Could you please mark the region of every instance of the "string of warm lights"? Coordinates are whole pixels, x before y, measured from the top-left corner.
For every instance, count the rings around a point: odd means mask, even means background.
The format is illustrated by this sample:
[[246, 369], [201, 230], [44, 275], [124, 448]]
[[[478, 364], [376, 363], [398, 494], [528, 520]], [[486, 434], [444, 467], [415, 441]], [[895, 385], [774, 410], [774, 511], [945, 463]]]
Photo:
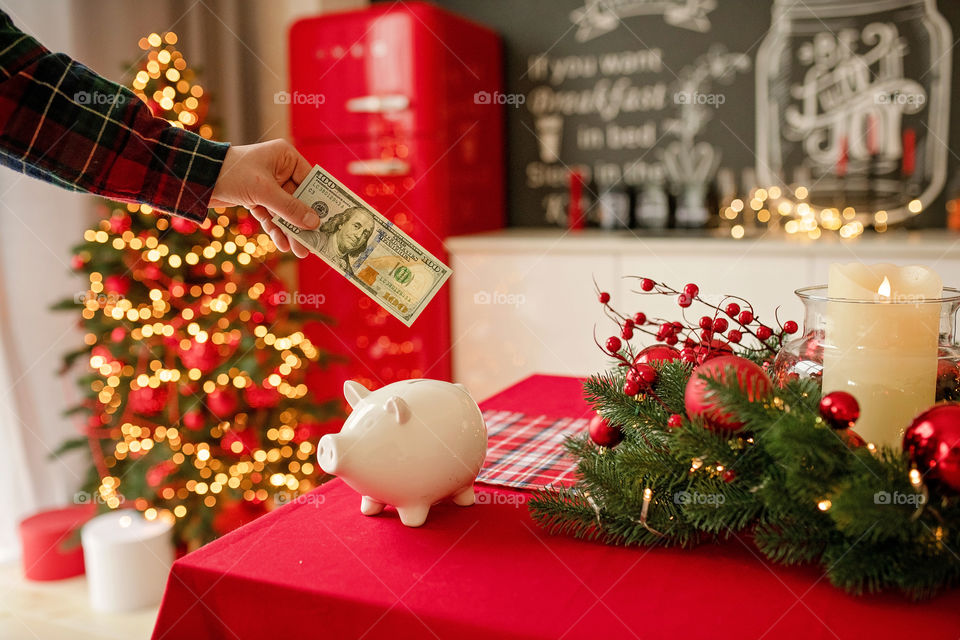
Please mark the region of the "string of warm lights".
[[[729, 234], [736, 239], [741, 239], [748, 235], [748, 229], [752, 226], [760, 226], [769, 231], [781, 230], [788, 235], [804, 235], [816, 241], [825, 232], [834, 232], [842, 239], [854, 239], [865, 231], [865, 221], [876, 231], [881, 233], [886, 231], [890, 222], [888, 212], [884, 210], [869, 212], [858, 211], [853, 207], [816, 207], [808, 202], [809, 190], [803, 186], [797, 186], [790, 195], [776, 185], [766, 188], [759, 187], [751, 190], [746, 198], [734, 198], [717, 212], [725, 225], [729, 226]], [[914, 216], [921, 213], [925, 207], [920, 200], [914, 199], [907, 204], [907, 211]]]

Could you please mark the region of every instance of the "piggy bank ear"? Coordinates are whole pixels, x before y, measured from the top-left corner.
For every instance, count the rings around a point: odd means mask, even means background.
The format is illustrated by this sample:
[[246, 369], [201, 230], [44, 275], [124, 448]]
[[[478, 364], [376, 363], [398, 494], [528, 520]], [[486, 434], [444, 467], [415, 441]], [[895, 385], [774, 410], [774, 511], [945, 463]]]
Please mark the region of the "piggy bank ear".
[[355, 408], [358, 403], [371, 393], [369, 390], [361, 384], [352, 380], [348, 380], [344, 382], [344, 396], [351, 408]]
[[391, 396], [386, 402], [384, 406], [384, 410], [395, 418], [398, 424], [404, 424], [409, 420], [411, 413], [408, 404], [401, 398], [397, 396]]

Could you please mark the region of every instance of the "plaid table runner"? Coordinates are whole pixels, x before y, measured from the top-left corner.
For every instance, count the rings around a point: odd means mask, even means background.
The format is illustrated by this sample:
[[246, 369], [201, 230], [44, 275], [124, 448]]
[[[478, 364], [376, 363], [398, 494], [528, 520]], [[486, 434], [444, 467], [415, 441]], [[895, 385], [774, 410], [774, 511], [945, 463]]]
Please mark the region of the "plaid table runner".
[[548, 485], [571, 486], [575, 481], [576, 460], [566, 453], [562, 443], [568, 436], [585, 430], [588, 426], [588, 419], [550, 418], [546, 416], [531, 416], [516, 412], [491, 410], [482, 413], [488, 430], [488, 445], [486, 461], [476, 481], [483, 483], [523, 489], [541, 488]]

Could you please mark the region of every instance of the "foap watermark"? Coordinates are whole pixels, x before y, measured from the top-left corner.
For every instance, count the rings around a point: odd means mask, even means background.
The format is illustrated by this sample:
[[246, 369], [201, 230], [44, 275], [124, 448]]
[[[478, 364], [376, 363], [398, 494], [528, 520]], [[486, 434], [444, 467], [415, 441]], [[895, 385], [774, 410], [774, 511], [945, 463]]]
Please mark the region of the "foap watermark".
[[491, 292], [484, 290], [474, 293], [474, 303], [478, 305], [505, 305], [517, 308], [526, 303], [524, 294], [515, 294], [496, 291]]
[[491, 92], [483, 91], [479, 91], [474, 94], [474, 104], [507, 105], [517, 107], [523, 105], [526, 101], [526, 96], [521, 93], [504, 93], [497, 91]]
[[291, 92], [282, 90], [274, 93], [274, 103], [280, 105], [310, 105], [317, 107], [325, 103], [325, 94], [295, 91]]
[[913, 91], [904, 91], [896, 89], [892, 91], [878, 91], [874, 96], [874, 102], [878, 105], [893, 105], [907, 107], [912, 107], [911, 112], [925, 105], [927, 98], [926, 94], [923, 90]]
[[516, 493], [505, 493], [483, 492], [479, 492], [475, 494], [475, 503], [483, 505], [493, 504], [494, 505], [508, 505], [518, 507], [526, 504], [528, 497], [526, 494]]
[[293, 491], [280, 491], [273, 494], [273, 498], [276, 505], [280, 506], [290, 503], [318, 507], [324, 504], [325, 500], [325, 495], [316, 493], [308, 493], [304, 494]]
[[[73, 496], [73, 503], [78, 505], [89, 504], [99, 504], [97, 505], [107, 504], [107, 499], [97, 493], [92, 494], [86, 491], [78, 491]], [[111, 497], [115, 498], [120, 505], [126, 500], [122, 494], [112, 494]]]
[[270, 302], [275, 305], [295, 304], [304, 307], [318, 307], [325, 304], [326, 300], [325, 294], [319, 293], [303, 293], [296, 291], [292, 292], [284, 291], [274, 293], [270, 297]]
[[910, 492], [906, 493], [898, 491], [891, 492], [885, 491], [879, 491], [874, 494], [874, 503], [878, 505], [905, 505], [917, 507], [926, 503], [927, 498], [926, 494]]
[[674, 94], [674, 103], [680, 105], [705, 105], [717, 108], [725, 103], [726, 99], [725, 94], [721, 93], [705, 93], [693, 91], [679, 91]]
[[725, 500], [725, 496], [720, 493], [705, 493], [681, 490], [674, 493], [673, 498], [674, 503], [678, 505], [706, 505], [718, 507], [724, 504]]
[[96, 303], [100, 306], [111, 305], [115, 305], [120, 301], [125, 299], [125, 296], [117, 293], [96, 293], [89, 291], [75, 293], [73, 300], [76, 304], [85, 306], [91, 301]]
[[74, 101], [78, 104], [84, 105], [99, 106], [114, 105], [126, 100], [122, 93], [107, 93], [96, 91], [78, 91], [73, 94]]

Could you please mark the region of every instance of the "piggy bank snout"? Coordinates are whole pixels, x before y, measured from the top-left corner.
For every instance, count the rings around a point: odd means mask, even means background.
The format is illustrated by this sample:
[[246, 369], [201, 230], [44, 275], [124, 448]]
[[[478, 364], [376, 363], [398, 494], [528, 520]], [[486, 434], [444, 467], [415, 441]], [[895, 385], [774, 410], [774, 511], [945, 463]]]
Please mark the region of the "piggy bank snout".
[[318, 443], [317, 448], [317, 454], [318, 464], [325, 473], [332, 474], [336, 474], [339, 466], [340, 459], [337, 439], [334, 434], [329, 434], [322, 437]]

